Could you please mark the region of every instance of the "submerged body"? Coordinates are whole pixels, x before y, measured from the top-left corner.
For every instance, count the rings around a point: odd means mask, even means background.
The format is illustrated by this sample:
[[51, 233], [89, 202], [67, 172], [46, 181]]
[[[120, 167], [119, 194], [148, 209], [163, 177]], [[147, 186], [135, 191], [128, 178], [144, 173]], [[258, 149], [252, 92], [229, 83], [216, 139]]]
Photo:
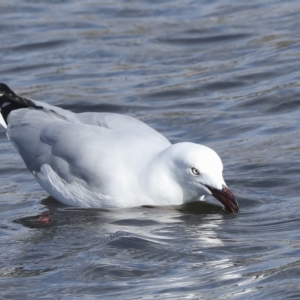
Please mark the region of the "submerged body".
[[238, 205], [233, 195], [227, 188], [222, 176], [222, 163], [218, 155], [210, 148], [192, 143], [180, 143], [172, 145], [165, 137], [144, 123], [134, 118], [124, 115], [109, 113], [75, 113], [43, 103], [19, 97], [4, 84], [0, 84], [0, 101], [1, 113], [3, 118], [1, 124], [7, 128], [7, 135], [40, 185], [51, 195], [63, 203], [71, 206], [104, 208], [127, 207], [146, 205], [178, 205], [200, 199], [204, 195], [211, 194], [223, 203], [230, 212], [238, 212]]

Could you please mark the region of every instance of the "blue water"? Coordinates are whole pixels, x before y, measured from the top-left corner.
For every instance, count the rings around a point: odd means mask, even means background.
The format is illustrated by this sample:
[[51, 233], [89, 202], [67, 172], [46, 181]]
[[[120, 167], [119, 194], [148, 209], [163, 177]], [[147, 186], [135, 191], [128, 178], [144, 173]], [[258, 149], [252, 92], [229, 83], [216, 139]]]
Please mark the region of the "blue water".
[[[227, 214], [218, 202], [208, 196], [208, 204], [194, 205], [180, 210], [173, 208], [138, 208], [107, 211], [78, 209], [62, 206], [39, 187], [6, 137], [4, 129], [0, 130], [0, 299], [277, 299], [300, 298], [299, 278], [300, 274], [300, 219], [298, 211], [300, 196], [300, 95], [299, 91], [300, 67], [300, 3], [296, 1], [191, 1], [129, 1], [67, 1], [28, 1], [2, 1], [0, 12], [0, 67], [1, 81], [6, 83], [19, 94], [78, 112], [89, 111], [108, 111], [127, 114], [139, 118], [162, 133], [173, 142], [191, 141], [209, 146], [219, 153], [224, 163], [224, 177], [231, 190], [236, 194], [242, 210], [237, 214]], [[29, 221], [31, 217], [50, 209], [54, 222], [51, 226], [35, 226]]]

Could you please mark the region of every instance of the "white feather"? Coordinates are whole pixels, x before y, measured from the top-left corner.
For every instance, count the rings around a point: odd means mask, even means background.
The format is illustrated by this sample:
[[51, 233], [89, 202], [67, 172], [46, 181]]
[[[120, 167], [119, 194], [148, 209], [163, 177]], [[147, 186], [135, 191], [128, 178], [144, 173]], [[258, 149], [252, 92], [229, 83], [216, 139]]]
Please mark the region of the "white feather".
[[6, 130], [7, 128], [7, 124], [5, 122], [3, 117], [1, 113], [0, 114], [0, 123]]
[[102, 204], [102, 208], [112, 207], [112, 201], [111, 197], [98, 193], [94, 193], [88, 190], [77, 182], [68, 183], [57, 175], [53, 170], [48, 164], [43, 164], [39, 172], [32, 172], [39, 184], [50, 194], [57, 199], [59, 199], [63, 204], [81, 207], [99, 207], [99, 202], [103, 203]]

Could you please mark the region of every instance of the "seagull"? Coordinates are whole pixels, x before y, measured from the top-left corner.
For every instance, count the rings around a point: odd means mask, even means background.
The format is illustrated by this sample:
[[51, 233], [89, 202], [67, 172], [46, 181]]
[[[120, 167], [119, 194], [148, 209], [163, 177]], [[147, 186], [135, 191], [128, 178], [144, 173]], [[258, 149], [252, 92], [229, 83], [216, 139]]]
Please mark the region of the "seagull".
[[52, 105], [18, 96], [6, 84], [0, 83], [0, 123], [6, 130], [6, 134], [8, 138], [19, 153], [27, 167], [41, 186], [53, 197], [62, 203], [70, 206], [102, 209], [145, 206], [160, 206], [181, 205], [185, 203], [203, 200], [205, 195], [211, 195], [221, 202], [229, 212], [234, 213], [239, 212], [239, 205], [233, 194], [228, 188], [222, 176], [223, 167], [221, 159], [215, 151], [206, 146], [189, 142], [184, 142], [173, 144], [161, 134], [140, 120], [126, 115], [106, 112], [97, 113], [93, 112], [74, 113]]

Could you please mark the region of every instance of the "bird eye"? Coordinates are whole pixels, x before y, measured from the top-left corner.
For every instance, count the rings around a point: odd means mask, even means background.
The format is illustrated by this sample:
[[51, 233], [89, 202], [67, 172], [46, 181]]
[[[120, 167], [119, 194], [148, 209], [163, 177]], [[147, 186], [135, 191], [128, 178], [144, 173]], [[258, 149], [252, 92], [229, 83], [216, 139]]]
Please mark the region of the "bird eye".
[[192, 166], [191, 171], [192, 173], [197, 176], [201, 174], [200, 173], [198, 170], [199, 169], [197, 169], [193, 167]]

